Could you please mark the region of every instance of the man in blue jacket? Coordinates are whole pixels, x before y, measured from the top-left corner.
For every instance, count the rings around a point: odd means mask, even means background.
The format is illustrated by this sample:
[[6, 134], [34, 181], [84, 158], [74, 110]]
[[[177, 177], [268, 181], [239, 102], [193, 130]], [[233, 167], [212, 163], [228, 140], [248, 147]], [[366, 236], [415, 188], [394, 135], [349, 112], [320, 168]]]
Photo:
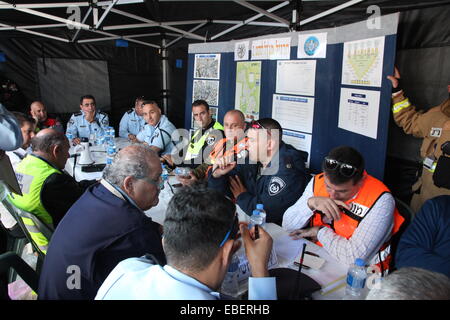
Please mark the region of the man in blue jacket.
[[208, 183], [209, 187], [232, 195], [241, 209], [250, 216], [258, 203], [262, 203], [267, 214], [266, 221], [281, 225], [284, 211], [295, 203], [302, 194], [308, 181], [305, 171], [306, 152], [300, 151], [289, 145], [282, 142], [282, 128], [276, 120], [269, 118], [265, 118], [252, 122], [247, 133], [248, 141], [249, 160], [244, 163], [238, 163], [230, 158], [225, 157], [217, 159], [209, 176]]
[[121, 150], [115, 158], [112, 164], [106, 167], [101, 182], [90, 187], [71, 208], [55, 230], [41, 272], [38, 295], [38, 299], [74, 299], [79, 300], [94, 299], [98, 289], [107, 276], [119, 262], [127, 258], [138, 257], [151, 253], [164, 264], [165, 260], [161, 242], [160, 226], [145, 215], [145, 211], [158, 204], [161, 179], [161, 167], [158, 156], [149, 147], [141, 145], [132, 145]]
[[417, 214], [414, 219], [401, 238], [397, 249], [396, 264], [396, 268], [409, 267], [416, 267], [442, 273], [450, 278], [450, 196], [444, 195], [426, 201]]

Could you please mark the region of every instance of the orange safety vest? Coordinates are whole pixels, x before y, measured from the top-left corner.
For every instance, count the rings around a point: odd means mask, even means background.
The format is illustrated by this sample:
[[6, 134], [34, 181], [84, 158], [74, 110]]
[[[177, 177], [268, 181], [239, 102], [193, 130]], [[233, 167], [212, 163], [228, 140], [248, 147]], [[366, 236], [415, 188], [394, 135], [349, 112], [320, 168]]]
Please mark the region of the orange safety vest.
[[[350, 212], [341, 214], [341, 219], [337, 221], [333, 221], [332, 225], [323, 222], [321, 213], [315, 212], [311, 219], [311, 226], [324, 226], [333, 229], [337, 235], [344, 237], [348, 240], [352, 235], [359, 224], [370, 211], [378, 199], [385, 193], [390, 193], [390, 190], [380, 181], [364, 172], [365, 180], [356, 197], [345, 202], [350, 208]], [[395, 233], [397, 233], [404, 220], [397, 209], [395, 207], [394, 216], [394, 225], [391, 232], [391, 236], [387, 242], [382, 245], [378, 253], [374, 258], [372, 264], [376, 264], [381, 270], [384, 275], [388, 272], [392, 257], [390, 250], [390, 240]], [[313, 192], [315, 197], [329, 197], [324, 180], [324, 173], [314, 176]], [[323, 245], [318, 241], [315, 243], [321, 246]]]
[[[236, 155], [240, 153], [241, 151], [249, 149], [248, 148], [247, 142], [249, 137], [245, 137], [242, 139], [231, 148], [226, 149], [227, 140], [228, 139], [224, 138], [220, 140], [216, 143], [214, 148], [209, 157], [210, 157], [210, 163], [214, 164], [216, 158], [224, 156]], [[212, 168], [211, 164], [207, 169], [206, 174], [207, 175]]]

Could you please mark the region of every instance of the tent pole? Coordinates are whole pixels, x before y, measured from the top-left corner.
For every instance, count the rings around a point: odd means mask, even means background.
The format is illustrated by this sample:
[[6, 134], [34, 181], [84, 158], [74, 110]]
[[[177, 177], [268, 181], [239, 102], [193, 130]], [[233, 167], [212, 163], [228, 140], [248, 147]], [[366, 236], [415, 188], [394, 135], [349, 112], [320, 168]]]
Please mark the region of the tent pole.
[[[85, 23], [88, 17], [92, 11], [92, 7], [89, 7], [87, 12], [82, 21], [83, 25]], [[77, 30], [74, 36], [71, 41], [74, 42], [78, 36], [79, 33], [81, 29], [77, 29]]]
[[[214, 40], [232, 31], [253, 21], [258, 19], [264, 15], [260, 13], [260, 14], [254, 16], [244, 21], [239, 24], [229, 28], [210, 38], [212, 39], [209, 40]], [[268, 12], [272, 12], [289, 4], [290, 3], [289, 1], [285, 1], [267, 10]]]
[[[180, 36], [169, 43], [168, 43], [166, 47], [168, 47], [175, 43], [185, 37], [183, 36], [185, 35], [182, 35]], [[207, 24], [207, 22], [203, 23], [189, 30], [189, 32], [193, 32], [197, 30]]]
[[104, 12], [100, 19], [95, 26], [96, 29], [98, 29], [103, 21], [106, 17], [112, 8], [118, 1], [119, 0], [114, 0], [107, 8]]
[[163, 72], [162, 86], [163, 106], [163, 110], [165, 115], [168, 116], [167, 111], [168, 113], [168, 98], [167, 100], [168, 94], [168, 87], [167, 82], [168, 76], [167, 78], [168, 64], [168, 60], [166, 44], [166, 40], [164, 36], [162, 38], [161, 54], [162, 56], [162, 74]]
[[359, 3], [364, 1], [366, 0], [352, 0], [347, 2], [316, 15], [306, 19], [300, 22], [300, 25], [304, 25], [311, 22], [323, 17], [344, 9], [348, 7]]
[[270, 18], [283, 24], [288, 27], [289, 27], [289, 21], [286, 20], [261, 8], [247, 2], [248, 1], [240, 0], [235, 0], [233, 1], [237, 3], [240, 5], [248, 8], [252, 10]]

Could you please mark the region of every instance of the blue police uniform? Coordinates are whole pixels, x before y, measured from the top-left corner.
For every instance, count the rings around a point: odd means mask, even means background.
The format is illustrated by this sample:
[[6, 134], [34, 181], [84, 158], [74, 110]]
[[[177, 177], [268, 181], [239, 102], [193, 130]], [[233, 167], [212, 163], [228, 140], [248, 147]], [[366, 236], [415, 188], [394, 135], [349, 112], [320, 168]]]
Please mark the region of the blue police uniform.
[[260, 164], [239, 164], [231, 172], [219, 178], [214, 178], [209, 172], [208, 187], [224, 192], [228, 195], [232, 195], [229, 189], [229, 185], [228, 178], [235, 175], [239, 176], [247, 191], [239, 195], [237, 199], [237, 203], [246, 214], [251, 215], [257, 204], [262, 203], [267, 214], [266, 221], [275, 223], [281, 226], [283, 213], [298, 200], [303, 193], [309, 178], [305, 171], [305, 163], [307, 159], [307, 153], [282, 142], [280, 146], [278, 155], [275, 155], [267, 168], [263, 169]]
[[[145, 258], [130, 258], [119, 263], [104, 281], [95, 298], [97, 300], [213, 300], [222, 298], [220, 294], [214, 291], [194, 278], [168, 265], [162, 266], [154, 264], [152, 260]], [[249, 300], [277, 300], [276, 281], [274, 277], [261, 277], [257, 278], [249, 277], [248, 296]]]
[[123, 116], [120, 122], [119, 129], [119, 136], [123, 138], [128, 138], [128, 134], [132, 134], [136, 136], [144, 127], [146, 123], [143, 117], [136, 114], [134, 107], [133, 109], [128, 110]]
[[174, 144], [171, 137], [172, 133], [176, 130], [175, 126], [173, 125], [165, 115], [162, 115], [158, 124], [154, 127], [147, 125], [143, 133], [138, 136], [138, 140], [146, 142], [150, 146], [154, 146], [161, 149], [160, 155], [168, 154], [172, 151]]
[[107, 114], [103, 112], [96, 112], [94, 119], [96, 119], [90, 124], [85, 118], [84, 113], [81, 111], [72, 115], [67, 125], [66, 134], [71, 133], [73, 138], [89, 138], [91, 134], [102, 132], [109, 126], [109, 118]]

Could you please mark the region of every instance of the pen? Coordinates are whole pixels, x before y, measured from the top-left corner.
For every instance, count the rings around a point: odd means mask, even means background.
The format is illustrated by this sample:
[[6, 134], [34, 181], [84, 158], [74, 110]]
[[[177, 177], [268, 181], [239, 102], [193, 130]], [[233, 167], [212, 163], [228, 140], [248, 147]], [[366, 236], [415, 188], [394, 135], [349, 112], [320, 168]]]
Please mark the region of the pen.
[[[310, 269], [310, 267], [303, 264], [302, 267], [303, 268], [304, 268], [308, 270]], [[294, 265], [299, 266], [300, 266], [300, 263], [296, 261], [294, 261]]]
[[257, 223], [255, 226], [255, 240], [258, 239], [259, 239], [259, 226]]

